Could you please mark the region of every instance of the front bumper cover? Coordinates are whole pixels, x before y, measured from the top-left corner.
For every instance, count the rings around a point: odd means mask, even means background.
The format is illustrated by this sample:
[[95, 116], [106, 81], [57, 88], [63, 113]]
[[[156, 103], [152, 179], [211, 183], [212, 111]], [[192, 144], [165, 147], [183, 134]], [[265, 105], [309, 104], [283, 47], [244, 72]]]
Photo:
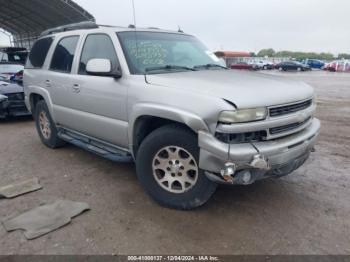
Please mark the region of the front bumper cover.
[[[249, 169], [249, 166], [255, 156], [260, 155], [266, 159], [270, 167], [270, 170], [252, 170], [264, 175], [269, 174], [271, 175], [276, 174], [282, 175], [289, 174], [305, 162], [314, 146], [320, 131], [321, 125], [319, 120], [314, 118], [309, 126], [300, 132], [278, 139], [269, 141], [238, 144], [227, 144], [220, 141], [208, 132], [200, 131], [199, 134], [200, 160], [199, 167], [207, 172], [215, 174], [220, 174], [226, 162], [234, 162], [237, 166], [237, 170]], [[291, 170], [291, 166], [296, 168]]]
[[25, 101], [13, 101], [9, 100], [6, 96], [2, 95], [1, 94], [0, 101], [0, 118], [5, 118], [9, 116], [17, 117], [20, 116], [30, 116], [31, 114], [28, 110], [24, 102]]

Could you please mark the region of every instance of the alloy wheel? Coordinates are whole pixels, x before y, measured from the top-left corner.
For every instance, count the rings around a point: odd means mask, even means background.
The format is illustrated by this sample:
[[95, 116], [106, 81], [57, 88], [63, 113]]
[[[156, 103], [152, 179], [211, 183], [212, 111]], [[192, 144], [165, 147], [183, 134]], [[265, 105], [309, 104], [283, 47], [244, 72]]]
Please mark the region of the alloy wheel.
[[198, 179], [198, 175], [199, 171], [198, 166], [195, 159], [191, 153], [181, 147], [175, 146], [167, 146], [158, 151], [153, 160], [153, 175], [158, 184], [164, 189], [169, 192], [179, 194], [183, 193], [192, 189], [195, 185]]
[[39, 115], [39, 124], [41, 133], [45, 139], [50, 139], [51, 135], [51, 127], [50, 122], [47, 116], [46, 112], [42, 111], [41, 111]]

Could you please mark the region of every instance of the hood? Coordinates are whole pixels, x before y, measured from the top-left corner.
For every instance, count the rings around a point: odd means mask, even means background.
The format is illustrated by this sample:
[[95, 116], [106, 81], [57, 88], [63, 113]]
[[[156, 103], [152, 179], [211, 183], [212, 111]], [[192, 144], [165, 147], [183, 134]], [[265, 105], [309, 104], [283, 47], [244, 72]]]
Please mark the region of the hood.
[[303, 100], [313, 97], [313, 88], [302, 82], [292, 80], [282, 77], [253, 72], [244, 72], [232, 70], [205, 70], [201, 71], [187, 72], [151, 75], [147, 75], [146, 79], [149, 84], [162, 86], [180, 89], [191, 92], [199, 92], [207, 95], [225, 99], [233, 103], [239, 108], [252, 108], [285, 104]]
[[19, 93], [24, 92], [24, 91], [23, 87], [17, 84], [13, 84], [1, 81], [0, 82], [0, 94], [4, 94]]

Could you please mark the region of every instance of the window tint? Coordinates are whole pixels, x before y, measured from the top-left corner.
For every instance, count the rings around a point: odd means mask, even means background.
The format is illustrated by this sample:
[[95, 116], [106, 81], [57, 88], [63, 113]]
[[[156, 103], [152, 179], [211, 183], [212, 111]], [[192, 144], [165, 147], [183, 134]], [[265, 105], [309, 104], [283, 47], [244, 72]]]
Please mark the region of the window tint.
[[79, 74], [87, 74], [86, 70], [86, 66], [89, 60], [94, 59], [110, 59], [112, 66], [112, 71], [116, 69], [119, 66], [117, 57], [114, 46], [109, 36], [102, 34], [94, 34], [87, 36], [83, 49], [81, 57], [79, 70]]
[[53, 38], [45, 38], [37, 41], [36, 42], [33, 46], [26, 64], [26, 68], [32, 68], [30, 69], [37, 68], [42, 68], [42, 67], [44, 63], [48, 52], [50, 48], [53, 41]]
[[79, 36], [70, 36], [72, 37], [67, 37], [62, 39], [58, 44], [53, 55], [50, 68], [51, 70], [58, 71], [66, 73], [70, 73], [71, 71], [75, 52], [79, 38]]

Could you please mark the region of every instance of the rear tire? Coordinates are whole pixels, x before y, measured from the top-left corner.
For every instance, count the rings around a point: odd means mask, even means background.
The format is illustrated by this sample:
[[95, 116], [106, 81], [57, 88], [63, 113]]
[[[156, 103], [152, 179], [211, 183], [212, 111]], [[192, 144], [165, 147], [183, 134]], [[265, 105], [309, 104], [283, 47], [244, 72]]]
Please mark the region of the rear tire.
[[199, 161], [199, 150], [196, 135], [191, 131], [178, 125], [169, 125], [160, 128], [151, 133], [143, 142], [138, 151], [136, 161], [137, 175], [140, 182], [144, 188], [153, 199], [162, 205], [167, 207], [184, 210], [188, 210], [196, 208], [206, 203], [216, 190], [217, 184], [209, 180], [205, 175], [203, 170], [199, 169], [198, 165]]
[[35, 118], [36, 128], [40, 138], [43, 144], [52, 149], [61, 147], [65, 145], [65, 142], [58, 137], [58, 132], [55, 124], [51, 116], [47, 106], [44, 100], [40, 100], [36, 105], [35, 110]]

